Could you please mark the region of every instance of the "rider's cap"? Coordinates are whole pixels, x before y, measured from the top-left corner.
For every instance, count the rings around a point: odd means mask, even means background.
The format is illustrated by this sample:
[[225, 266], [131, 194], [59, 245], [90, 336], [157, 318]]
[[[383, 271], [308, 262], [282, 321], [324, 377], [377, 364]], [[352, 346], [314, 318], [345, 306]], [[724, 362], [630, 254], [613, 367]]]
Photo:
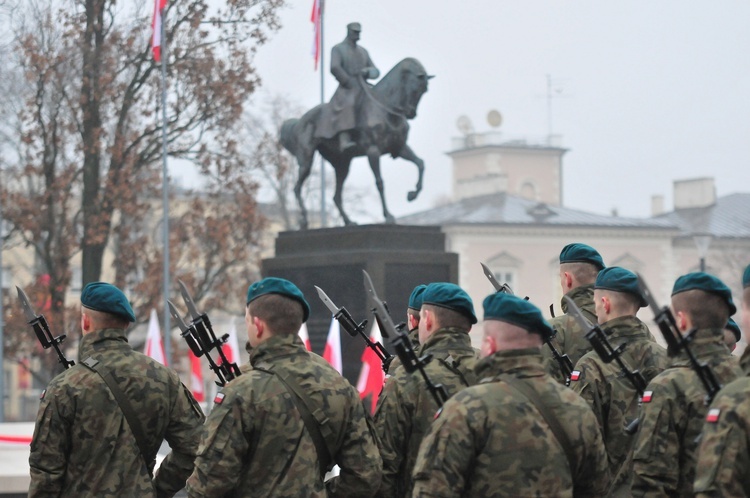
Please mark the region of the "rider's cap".
[[568, 263], [582, 262], [592, 264], [600, 270], [605, 268], [605, 265], [601, 256], [593, 247], [582, 243], [572, 243], [565, 246], [561, 251], [559, 260], [561, 264]]
[[120, 289], [111, 284], [103, 282], [93, 282], [86, 285], [82, 291], [80, 299], [83, 306], [89, 309], [109, 314], [118, 316], [130, 322], [135, 322], [136, 318], [128, 299]]
[[612, 290], [610, 291], [628, 293], [638, 297], [639, 301], [640, 307], [645, 307], [649, 305], [644, 298], [639, 288], [637, 275], [629, 270], [619, 267], [609, 267], [600, 271], [597, 276], [594, 286], [595, 289]]
[[718, 278], [707, 273], [701, 272], [694, 272], [682, 276], [677, 279], [673, 287], [672, 296], [685, 291], [694, 290], [698, 290], [717, 295], [724, 299], [730, 310], [730, 316], [736, 313], [736, 307], [733, 302], [731, 290]]
[[553, 331], [550, 325], [544, 318], [539, 308], [530, 302], [517, 296], [499, 292], [490, 295], [484, 299], [483, 304], [485, 321], [492, 320], [501, 321], [519, 326], [531, 333], [537, 333], [546, 338], [552, 335]]
[[421, 308], [423, 301], [423, 294], [427, 286], [425, 284], [421, 284], [416, 286], [409, 297], [408, 308], [419, 311]]
[[347, 25], [347, 29], [352, 31], [361, 32], [362, 28], [361, 29], [361, 24], [358, 22], [352, 22]]
[[247, 293], [247, 304], [260, 297], [267, 294], [279, 294], [297, 301], [302, 305], [303, 311], [303, 323], [307, 321], [310, 313], [310, 308], [301, 291], [296, 285], [289, 281], [281, 278], [271, 277], [267, 277], [249, 286]]
[[474, 311], [473, 302], [468, 294], [458, 286], [452, 283], [442, 282], [428, 284], [422, 295], [422, 299], [423, 305], [426, 304], [434, 305], [450, 309], [458, 312], [469, 318], [472, 324], [478, 323]]

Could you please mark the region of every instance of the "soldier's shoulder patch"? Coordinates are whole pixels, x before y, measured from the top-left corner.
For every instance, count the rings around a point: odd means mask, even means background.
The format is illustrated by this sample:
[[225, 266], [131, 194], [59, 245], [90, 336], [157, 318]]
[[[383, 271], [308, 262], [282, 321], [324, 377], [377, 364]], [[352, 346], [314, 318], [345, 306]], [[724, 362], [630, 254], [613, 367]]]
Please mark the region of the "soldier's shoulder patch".
[[571, 372], [570, 379], [572, 381], [577, 381], [579, 380], [581, 376], [581, 372], [578, 370], [574, 370]]
[[43, 400], [46, 394], [47, 390], [45, 389], [41, 392], [39, 400]]
[[721, 410], [717, 408], [713, 408], [708, 411], [706, 418], [706, 422], [709, 423], [717, 423], [719, 419], [721, 411]]
[[442, 411], [442, 407], [440, 407], [436, 412], [434, 416], [434, 420], [438, 418], [440, 415]]
[[222, 392], [218, 392], [220, 393], [217, 393], [214, 399], [214, 404], [220, 405], [221, 404], [222, 404], [225, 397], [225, 394]]
[[648, 403], [652, 401], [653, 397], [653, 391], [644, 391], [643, 396], [642, 394], [641, 401], [644, 403]]

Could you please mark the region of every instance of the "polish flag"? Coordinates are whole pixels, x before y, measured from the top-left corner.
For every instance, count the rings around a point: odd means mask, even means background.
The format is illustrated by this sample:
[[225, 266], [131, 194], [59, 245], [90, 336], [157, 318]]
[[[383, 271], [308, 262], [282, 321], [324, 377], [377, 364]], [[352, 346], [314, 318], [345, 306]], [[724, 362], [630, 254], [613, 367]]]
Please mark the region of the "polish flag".
[[340, 329], [338, 321], [334, 318], [331, 322], [323, 355], [323, 358], [331, 364], [335, 370], [341, 373], [343, 369], [341, 352]]
[[144, 354], [164, 365], [166, 364], [165, 354], [156, 310], [152, 309], [149, 322], [147, 337], [144, 350]]
[[[360, 394], [360, 398], [364, 400], [369, 396], [369, 401], [371, 414], [374, 414], [375, 409], [378, 397], [384, 384], [385, 376], [380, 359], [371, 348], [367, 347], [363, 350], [362, 358], [362, 366], [357, 383], [357, 388]], [[373, 342], [381, 342], [382, 338], [380, 330], [375, 321], [370, 333], [370, 340]]]
[[311, 344], [306, 323], [303, 323], [298, 333], [299, 336], [305, 346], [305, 347], [308, 351], [312, 351]]
[[317, 70], [318, 64], [321, 54], [321, 35], [323, 8], [322, 4], [323, 0], [314, 0], [311, 16], [311, 21], [313, 24], [313, 28], [314, 36], [313, 40], [312, 53], [314, 60], [314, 70]]
[[235, 363], [240, 366], [241, 362], [241, 356], [237, 336], [236, 325], [234, 320], [232, 320], [231, 325], [226, 343], [222, 345], [223, 352], [229, 363]]
[[152, 21], [152, 47], [154, 60], [157, 62], [161, 62], [162, 22], [162, 15], [167, 3], [167, 0], [154, 0], [154, 11]]
[[188, 350], [191, 366], [190, 389], [196, 401], [201, 402], [205, 401], [205, 396], [203, 376], [200, 359], [194, 355], [192, 351]]

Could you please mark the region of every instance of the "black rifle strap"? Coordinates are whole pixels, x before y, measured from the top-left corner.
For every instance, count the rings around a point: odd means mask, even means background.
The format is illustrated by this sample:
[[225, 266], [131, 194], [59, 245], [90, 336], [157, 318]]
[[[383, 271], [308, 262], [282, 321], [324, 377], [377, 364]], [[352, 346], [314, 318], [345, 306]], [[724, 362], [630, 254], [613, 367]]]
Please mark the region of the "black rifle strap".
[[149, 465], [156, 460], [147, 458], [148, 452], [146, 442], [146, 438], [139, 420], [136, 415], [129, 401], [120, 388], [109, 370], [97, 360], [92, 357], [88, 357], [81, 363], [98, 374], [104, 381], [113, 395], [126, 420], [135, 440], [150, 476], [153, 477], [152, 473], [153, 465]]
[[333, 436], [330, 425], [330, 421], [319, 408], [313, 409], [314, 403], [293, 378], [278, 371], [272, 371], [269, 364], [255, 365], [254, 369], [275, 375], [287, 389], [312, 439], [319, 458], [321, 477], [333, 468], [334, 463], [335, 447], [331, 443]]
[[576, 457], [570, 439], [557, 418], [547, 407], [539, 395], [533, 388], [523, 381], [508, 375], [503, 375], [500, 378], [527, 398], [538, 410], [562, 447], [566, 455], [570, 469], [572, 481], [575, 487], [576, 476], [575, 467]]
[[436, 359], [453, 373], [459, 377], [463, 385], [468, 387], [472, 385], [466, 378], [464, 374], [458, 367], [458, 363], [450, 354], [443, 358], [436, 357]]

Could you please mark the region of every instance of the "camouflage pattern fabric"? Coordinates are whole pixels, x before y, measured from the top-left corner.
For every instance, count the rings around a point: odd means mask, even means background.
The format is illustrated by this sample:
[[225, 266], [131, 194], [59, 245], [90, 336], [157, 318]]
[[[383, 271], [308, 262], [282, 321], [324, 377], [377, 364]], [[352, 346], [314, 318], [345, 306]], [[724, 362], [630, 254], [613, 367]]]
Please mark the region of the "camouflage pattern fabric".
[[746, 375], [750, 375], [750, 346], [745, 348], [739, 362], [740, 366], [745, 374]]
[[[634, 453], [634, 473], [632, 491], [634, 496], [692, 496], [698, 440], [708, 408], [705, 402], [706, 392], [696, 373], [691, 367], [687, 356], [683, 350], [673, 361], [669, 368], [654, 378], [648, 385], [640, 411], [640, 428], [636, 438]], [[720, 384], [725, 385], [741, 375], [741, 370], [724, 343], [722, 329], [699, 329], [689, 347], [698, 361], [708, 364]]]
[[[594, 415], [586, 402], [571, 390], [558, 384], [545, 373], [542, 356], [537, 348], [498, 352], [480, 361], [477, 367], [477, 376], [482, 378], [479, 384], [463, 390], [447, 401], [422, 443], [414, 471], [413, 498], [470, 497], [495, 498], [514, 496], [583, 497], [603, 497], [609, 483], [609, 476], [604, 443]], [[503, 376], [511, 376], [522, 381], [539, 394], [549, 412], [559, 420], [570, 440], [576, 460], [570, 464], [563, 448], [534, 404], [519, 391], [503, 380]], [[571, 477], [571, 467], [576, 470]]]
[[[416, 328], [408, 332], [408, 337], [416, 354], [419, 355], [419, 347], [420, 347], [418, 335], [419, 330], [420, 329]], [[397, 367], [402, 366], [400, 359], [394, 354], [388, 366], [386, 374], [389, 375], [393, 373]], [[396, 352], [390, 351], [392, 353]]]
[[701, 443], [698, 452], [694, 488], [695, 496], [700, 498], [717, 497], [750, 497], [750, 378], [742, 377], [725, 386], [716, 397], [710, 407], [703, 426]]
[[[621, 369], [615, 360], [606, 364], [595, 351], [590, 351], [580, 359], [571, 378], [570, 387], [589, 403], [596, 417], [604, 438], [612, 481], [608, 496], [629, 496], [632, 478], [632, 453], [635, 436], [625, 433], [624, 428], [637, 417], [640, 397], [630, 381], [621, 375]], [[628, 344], [620, 357], [631, 371], [638, 370], [648, 383], [668, 366], [670, 361], [664, 348], [657, 343], [646, 325], [634, 316], [625, 316], [608, 321], [602, 327], [614, 349], [624, 343]]]
[[[176, 373], [130, 347], [123, 329], [105, 329], [84, 335], [79, 346], [79, 359], [93, 357], [109, 370], [140, 420], [146, 437], [149, 453], [144, 460], [121, 410], [109, 388], [97, 373], [78, 363], [53, 379], [43, 396], [38, 412], [29, 461], [31, 472], [30, 497], [51, 496], [104, 497], [139, 496], [172, 496], [185, 485], [185, 481], [192, 471], [201, 425], [205, 417], [188, 389], [181, 383]], [[148, 473], [153, 467], [153, 461], [164, 438], [173, 450], [162, 463], [153, 481]]]
[[[250, 358], [253, 368], [227, 384], [217, 396], [215, 405], [204, 426], [194, 472], [187, 482], [188, 495], [192, 497], [214, 497], [227, 495], [237, 497], [367, 497], [374, 494], [381, 479], [382, 463], [368, 423], [368, 417], [355, 389], [322, 358], [307, 351], [297, 335], [289, 336], [272, 336], [253, 350]], [[341, 469], [340, 477], [325, 485], [320, 474], [318, 455], [313, 441], [288, 390], [276, 374], [263, 371], [269, 368], [293, 378], [320, 411], [318, 420], [326, 418], [336, 442], [334, 459]]]
[[[409, 373], [403, 368], [397, 368], [386, 381], [377, 405], [374, 420], [383, 460], [383, 480], [378, 496], [385, 498], [397, 498], [407, 496], [411, 487], [411, 473], [415, 463], [420, 443], [434, 417], [438, 407], [419, 372]], [[466, 332], [456, 328], [446, 328], [435, 331], [421, 348], [421, 354], [433, 354], [433, 359], [424, 368], [433, 384], [443, 384], [449, 396], [475, 383], [474, 369], [477, 355]], [[452, 362], [459, 375], [445, 364]]]
[[[567, 354], [574, 366], [580, 358], [593, 349], [585, 337], [585, 333], [572, 315], [567, 314], [567, 303], [563, 297], [561, 303], [562, 310], [565, 314], [550, 319], [549, 323], [555, 331], [555, 335], [552, 339], [552, 343], [561, 354]], [[594, 286], [592, 284], [578, 287], [565, 294], [572, 299], [590, 323], [597, 323], [593, 298]], [[565, 379], [558, 363], [554, 358], [549, 347], [545, 344], [541, 349], [545, 360], [545, 367], [547, 372], [560, 383], [565, 384]]]

